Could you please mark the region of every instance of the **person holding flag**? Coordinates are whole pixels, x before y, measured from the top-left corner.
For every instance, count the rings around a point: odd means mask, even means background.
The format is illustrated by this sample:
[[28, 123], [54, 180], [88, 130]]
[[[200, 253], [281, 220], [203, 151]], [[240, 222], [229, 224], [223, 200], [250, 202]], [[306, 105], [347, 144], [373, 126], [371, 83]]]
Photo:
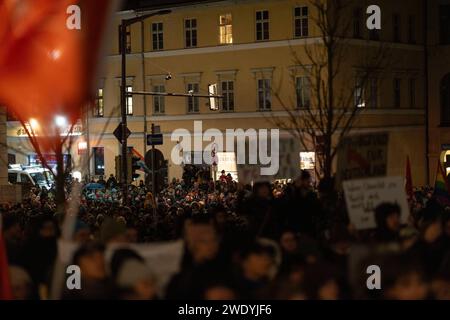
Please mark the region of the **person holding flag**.
[[438, 160], [437, 171], [435, 181], [434, 193], [433, 195], [440, 204], [446, 206], [450, 206], [450, 201], [449, 184], [441, 164], [440, 160]]

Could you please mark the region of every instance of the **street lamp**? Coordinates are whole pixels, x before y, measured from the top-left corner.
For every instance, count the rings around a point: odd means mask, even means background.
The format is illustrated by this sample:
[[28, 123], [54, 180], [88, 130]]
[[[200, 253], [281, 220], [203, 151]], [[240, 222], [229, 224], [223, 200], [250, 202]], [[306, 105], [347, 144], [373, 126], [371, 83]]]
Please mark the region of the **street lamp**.
[[123, 197], [125, 200], [124, 204], [126, 204], [128, 187], [127, 184], [127, 168], [128, 170], [127, 161], [128, 148], [127, 145], [127, 115], [126, 100], [127, 96], [126, 89], [126, 52], [125, 48], [126, 44], [126, 28], [131, 25], [135, 23], [140, 22], [144, 20], [153, 16], [157, 16], [164, 15], [171, 13], [171, 10], [161, 10], [159, 11], [143, 15], [128, 19], [122, 19], [120, 27], [120, 31], [121, 65], [121, 105], [120, 103], [121, 111], [121, 120], [122, 118], [121, 127], [122, 131], [121, 140], [122, 148], [121, 153], [122, 157], [122, 167], [120, 180], [122, 184]]
[[32, 118], [29, 120], [29, 124], [32, 130], [34, 131], [39, 128], [39, 123], [36, 119]]
[[57, 115], [55, 118], [55, 124], [60, 128], [64, 128], [67, 124], [67, 119], [63, 116]]

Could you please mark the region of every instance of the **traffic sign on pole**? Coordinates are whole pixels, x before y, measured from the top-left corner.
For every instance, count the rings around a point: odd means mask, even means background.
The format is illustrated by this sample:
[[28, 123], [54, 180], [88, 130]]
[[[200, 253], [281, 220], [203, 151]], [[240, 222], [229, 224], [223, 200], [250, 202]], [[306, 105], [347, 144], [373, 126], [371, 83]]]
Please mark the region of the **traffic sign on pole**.
[[147, 145], [151, 146], [156, 145], [162, 145], [163, 143], [163, 134], [157, 133], [159, 134], [148, 134], [147, 137]]
[[[113, 133], [116, 138], [117, 138], [120, 143], [122, 143], [122, 123], [120, 123], [116, 129], [115, 129]], [[128, 139], [129, 135], [130, 137], [131, 131], [127, 128], [126, 128], [125, 133], [125, 139]]]

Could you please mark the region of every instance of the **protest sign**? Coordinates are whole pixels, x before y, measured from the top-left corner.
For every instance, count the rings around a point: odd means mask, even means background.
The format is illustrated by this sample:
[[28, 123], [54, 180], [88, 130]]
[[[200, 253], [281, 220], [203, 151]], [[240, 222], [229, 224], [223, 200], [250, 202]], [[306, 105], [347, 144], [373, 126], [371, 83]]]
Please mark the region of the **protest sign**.
[[[105, 253], [105, 257], [108, 267], [115, 250], [123, 248], [127, 248], [133, 250], [143, 258], [157, 281], [156, 285], [157, 285], [158, 294], [162, 295], [165, 291], [166, 287], [172, 276], [179, 271], [184, 250], [183, 244], [182, 240], [174, 241], [136, 244], [112, 244], [107, 246]], [[80, 246], [79, 243], [68, 241], [58, 240], [58, 261], [64, 265], [69, 265], [72, 261], [74, 254]]]
[[342, 181], [368, 177], [379, 177], [387, 175], [388, 147], [388, 133], [369, 133], [371, 134], [356, 135], [352, 135], [344, 138], [342, 141], [338, 151], [338, 158], [336, 178], [339, 188]]
[[373, 178], [343, 181], [343, 185], [348, 213], [351, 221], [358, 230], [368, 229], [376, 227], [374, 209], [381, 203], [386, 202], [397, 203], [401, 209], [401, 222], [405, 224], [409, 215], [409, 210], [404, 187], [405, 183], [403, 177], [383, 177], [381, 178]]

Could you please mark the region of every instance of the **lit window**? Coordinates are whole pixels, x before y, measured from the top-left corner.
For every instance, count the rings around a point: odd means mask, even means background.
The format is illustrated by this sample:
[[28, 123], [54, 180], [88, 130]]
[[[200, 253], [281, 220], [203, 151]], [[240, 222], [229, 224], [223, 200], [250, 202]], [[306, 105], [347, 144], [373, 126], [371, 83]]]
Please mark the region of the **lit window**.
[[[133, 99], [132, 95], [127, 95], [126, 99], [126, 103], [127, 115], [133, 115]], [[126, 92], [131, 93], [129, 92], [133, 92], [132, 86], [126, 86]]]
[[[125, 53], [131, 53], [131, 31], [130, 26], [127, 26], [126, 29], [126, 41], [125, 46], [126, 50]], [[121, 25], [119, 25], [119, 53], [122, 53], [122, 49], [121, 47], [122, 43], [121, 38]]]
[[103, 88], [99, 88], [97, 91], [97, 94], [95, 102], [94, 116], [97, 117], [103, 117], [104, 115], [104, 103], [103, 92]]
[[225, 15], [220, 15], [219, 20], [220, 44], [232, 44], [233, 42], [232, 29], [232, 15], [230, 14], [223, 14]]
[[359, 108], [363, 108], [366, 106], [365, 99], [365, 91], [364, 87], [363, 80], [360, 76], [356, 78], [354, 94], [355, 102], [354, 101], [355, 106]]

